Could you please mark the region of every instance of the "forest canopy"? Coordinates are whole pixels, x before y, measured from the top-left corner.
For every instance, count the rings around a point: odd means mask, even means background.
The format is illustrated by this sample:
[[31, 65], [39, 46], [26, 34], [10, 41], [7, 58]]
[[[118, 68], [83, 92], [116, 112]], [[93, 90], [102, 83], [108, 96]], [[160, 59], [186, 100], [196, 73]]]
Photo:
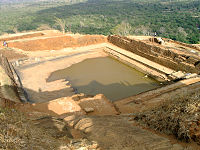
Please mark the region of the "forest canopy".
[[65, 28], [66, 32], [80, 33], [85, 34], [99, 34], [108, 35], [112, 34], [131, 35], [153, 35], [155, 32], [160, 36], [192, 44], [199, 43], [200, 39], [200, 0], [54, 0], [50, 1], [44, 0], [25, 0], [21, 1], [15, 0], [4, 2], [4, 0], [0, 0], [0, 34], [18, 32], [41, 29], [57, 29], [61, 30], [60, 25], [56, 22], [56, 18], [62, 19], [66, 23]]

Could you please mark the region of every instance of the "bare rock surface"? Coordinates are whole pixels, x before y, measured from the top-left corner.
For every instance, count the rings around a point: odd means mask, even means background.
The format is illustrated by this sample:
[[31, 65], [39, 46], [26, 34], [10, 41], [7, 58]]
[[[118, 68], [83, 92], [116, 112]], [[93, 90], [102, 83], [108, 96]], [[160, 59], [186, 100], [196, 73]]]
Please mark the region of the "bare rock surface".
[[182, 145], [176, 144], [172, 144], [170, 140], [164, 137], [162, 137], [141, 128], [132, 124], [134, 123], [130, 121], [129, 122], [127, 117], [119, 116], [86, 116], [78, 117], [72, 116], [64, 119], [68, 124], [70, 126], [78, 130], [82, 131], [86, 135], [88, 140], [92, 141], [96, 141], [99, 146], [101, 149], [112, 150], [162, 150], [181, 150], [186, 149], [181, 146]]
[[[113, 104], [102, 94], [99, 94], [95, 96], [90, 98], [84, 98], [78, 101], [78, 103], [83, 110], [84, 110], [91, 115], [114, 115], [118, 114], [118, 113], [115, 108]], [[89, 108], [91, 109], [88, 109]]]

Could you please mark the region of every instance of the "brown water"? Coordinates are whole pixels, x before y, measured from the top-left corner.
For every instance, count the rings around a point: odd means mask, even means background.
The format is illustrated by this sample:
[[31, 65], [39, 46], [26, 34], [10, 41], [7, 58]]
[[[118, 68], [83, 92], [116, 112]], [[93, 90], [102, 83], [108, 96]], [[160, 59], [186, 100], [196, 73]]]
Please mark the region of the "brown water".
[[65, 79], [71, 82], [72, 87], [76, 89], [77, 93], [84, 93], [89, 95], [104, 94], [108, 98], [113, 101], [117, 100], [138, 94], [142, 92], [150, 90], [159, 87], [159, 82], [147, 77], [142, 73], [116, 60], [110, 57], [105, 57], [101, 58], [97, 58], [84, 60], [85, 61], [72, 65], [71, 67], [61, 70], [56, 71], [51, 74], [47, 80], [49, 82], [61, 79]]

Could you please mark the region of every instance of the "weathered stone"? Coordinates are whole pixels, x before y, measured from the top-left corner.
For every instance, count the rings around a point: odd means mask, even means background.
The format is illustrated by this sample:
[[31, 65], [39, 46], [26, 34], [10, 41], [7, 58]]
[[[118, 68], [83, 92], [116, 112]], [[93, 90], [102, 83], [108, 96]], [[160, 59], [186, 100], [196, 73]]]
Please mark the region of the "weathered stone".
[[84, 111], [87, 113], [94, 112], [94, 108], [84, 108]]
[[158, 37], [159, 38], [155, 38], [156, 40], [154, 41], [162, 45], [163, 43], [164, 45], [164, 40], [162, 38]]
[[80, 115], [86, 114], [85, 113], [77, 103], [73, 100], [69, 98], [60, 98], [49, 102], [39, 103], [33, 104], [32, 107], [34, 110], [38, 110], [39, 111], [48, 113], [55, 116], [56, 115], [71, 115], [75, 114]]
[[179, 63], [182, 62], [182, 59], [178, 58], [180, 57], [175, 57], [174, 60], [175, 61]]
[[75, 129], [71, 129], [70, 132], [74, 139], [79, 139], [83, 138], [82, 133], [81, 135], [81, 131]]
[[90, 111], [90, 115], [111, 115], [118, 114], [118, 113], [115, 108], [113, 104], [102, 94], [100, 94], [90, 98], [85, 98], [78, 101], [78, 103], [82, 109], [88, 108], [92, 108], [95, 110], [91, 112]]
[[[81, 143], [79, 139], [76, 144], [76, 141], [73, 142], [76, 146], [77, 147], [81, 145], [81, 146], [85, 148], [84, 144], [85, 145], [88, 145], [87, 148], [91, 148], [95, 149], [99, 147], [101, 149], [122, 150], [138, 150], [142, 149], [161, 150], [167, 149], [176, 150], [175, 148], [182, 148], [177, 143], [177, 147], [172, 144], [171, 144], [170, 140], [164, 137], [160, 136], [157, 135], [147, 130], [145, 130], [137, 126], [134, 126], [133, 123], [128, 121], [126, 117], [118, 116], [83, 116], [83, 117], [79, 119], [79, 120], [74, 127], [78, 130], [80, 130], [84, 132], [87, 137], [88, 141], [82, 142]], [[88, 142], [90, 141], [98, 141], [96, 142]]]
[[186, 74], [185, 78], [187, 79], [197, 77], [197, 74], [195, 73], [191, 74]]
[[193, 65], [200, 60], [198, 60], [198, 59], [191, 56], [187, 59], [187, 61], [186, 62], [190, 64], [194, 64]]
[[80, 100], [80, 97], [77, 95], [73, 95], [72, 98], [75, 102], [76, 101]]
[[10, 65], [6, 58], [2, 56], [1, 58], [0, 56], [0, 83], [1, 89], [0, 87], [1, 97], [7, 100], [10, 100], [14, 102], [21, 102], [17, 92], [17, 88], [16, 84], [15, 79], [12, 72], [10, 68], [12, 67]]
[[87, 97], [89, 97], [84, 94], [84, 93], [80, 93], [80, 94], [73, 95], [72, 98], [74, 101], [79, 101], [79, 100]]
[[178, 78], [181, 78], [185, 76], [185, 74], [181, 71], [177, 71], [179, 72], [172, 73], [172, 75]]
[[[109, 36], [108, 39], [109, 42], [121, 48], [134, 53], [138, 55], [148, 59], [166, 67], [170, 68], [177, 71], [180, 70], [185, 72], [198, 73], [200, 72], [200, 70], [197, 66], [196, 68], [190, 65], [193, 64], [193, 65], [197, 62], [196, 60], [200, 61], [199, 60], [199, 59], [194, 56], [193, 56], [190, 58], [184, 57], [186, 58], [181, 57], [186, 53], [183, 54], [182, 52], [180, 53], [175, 49], [170, 49], [159, 47], [158, 45], [154, 45], [147, 43], [146, 42], [133, 39], [132, 39], [130, 43], [127, 43], [128, 38], [117, 36]], [[152, 51], [156, 52], [154, 53], [159, 53], [161, 57], [157, 57]], [[171, 42], [170, 40], [167, 42]], [[175, 60], [173, 59], [176, 58]]]
[[100, 150], [98, 147], [98, 146], [97, 142], [90, 141], [86, 139], [75, 139], [77, 140], [73, 140], [69, 143], [67, 148], [69, 149], [80, 150]]
[[184, 149], [181, 145], [177, 144], [174, 144], [172, 148], [172, 150], [183, 150]]
[[195, 63], [195, 69], [196, 67], [199, 71], [200, 69], [200, 63], [199, 61], [196, 65]]

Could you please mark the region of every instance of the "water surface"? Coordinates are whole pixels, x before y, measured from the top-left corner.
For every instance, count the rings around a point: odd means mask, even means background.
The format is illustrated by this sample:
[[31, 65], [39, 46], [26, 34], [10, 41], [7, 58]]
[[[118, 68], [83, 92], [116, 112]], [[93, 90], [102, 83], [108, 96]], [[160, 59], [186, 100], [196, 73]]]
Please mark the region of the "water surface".
[[113, 101], [117, 100], [131, 96], [159, 87], [159, 82], [147, 77], [142, 73], [116, 60], [110, 57], [104, 57], [100, 58], [94, 58], [85, 60], [79, 63], [75, 64], [68, 68], [56, 71], [51, 74], [47, 80], [49, 82], [61, 79], [65, 79], [69, 81], [74, 89], [75, 88], [78, 93], [84, 93], [90, 95], [94, 95], [102, 93], [108, 98]]

